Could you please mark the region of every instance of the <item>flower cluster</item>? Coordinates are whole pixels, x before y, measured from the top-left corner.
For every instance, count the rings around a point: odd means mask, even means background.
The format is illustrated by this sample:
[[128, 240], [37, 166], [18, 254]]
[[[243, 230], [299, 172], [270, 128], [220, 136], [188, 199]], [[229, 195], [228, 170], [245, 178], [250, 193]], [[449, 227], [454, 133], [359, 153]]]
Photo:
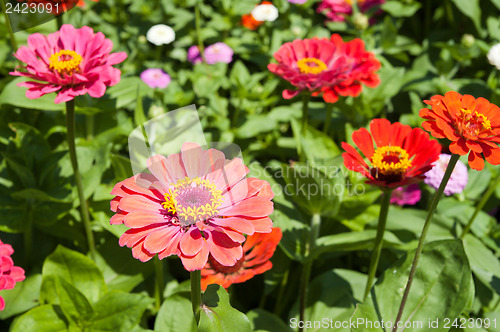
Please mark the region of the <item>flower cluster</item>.
[[306, 90], [311, 91], [313, 96], [321, 95], [326, 102], [335, 103], [340, 96], [357, 96], [361, 93], [363, 84], [369, 87], [376, 87], [380, 81], [378, 76], [375, 72], [380, 68], [380, 63], [371, 52], [366, 51], [362, 40], [357, 38], [345, 43], [339, 35], [335, 34], [329, 39], [325, 38], [318, 38], [299, 40], [285, 43], [274, 55], [278, 63], [267, 65], [270, 71], [288, 81], [298, 89], [294, 90], [285, 90], [282, 98], [289, 99]]
[[259, 5], [255, 6], [251, 13], [243, 15], [241, 19], [241, 24], [245, 27], [251, 30], [254, 30], [267, 21], [272, 22], [278, 18], [279, 14], [278, 10], [271, 2], [267, 1], [262, 1]]

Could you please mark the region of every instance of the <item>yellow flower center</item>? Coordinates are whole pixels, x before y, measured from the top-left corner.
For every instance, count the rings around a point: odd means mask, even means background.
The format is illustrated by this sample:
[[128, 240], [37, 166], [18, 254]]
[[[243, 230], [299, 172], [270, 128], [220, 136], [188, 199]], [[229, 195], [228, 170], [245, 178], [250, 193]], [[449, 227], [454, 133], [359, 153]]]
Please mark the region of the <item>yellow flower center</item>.
[[[366, 1], [364, 0], [358, 0], [356, 1], [358, 5], [364, 4], [362, 3]], [[346, 0], [347, 3], [352, 6], [352, 0]]]
[[197, 177], [192, 179], [186, 176], [186, 178], [178, 180], [164, 197], [166, 201], [161, 204], [167, 212], [177, 217], [183, 226], [188, 226], [200, 221], [204, 221], [213, 217], [219, 213], [218, 208], [222, 203], [223, 199], [221, 190], [217, 190], [215, 184], [211, 183], [207, 180], [203, 180]]
[[302, 74], [318, 74], [322, 72], [328, 68], [326, 64], [322, 61], [318, 59], [314, 58], [304, 58], [296, 62], [299, 69]]
[[371, 159], [372, 166], [376, 168], [381, 175], [386, 175], [401, 174], [405, 173], [408, 168], [412, 165], [408, 155], [407, 151], [398, 146], [386, 146], [377, 148], [373, 155]]
[[53, 70], [57, 71], [61, 74], [65, 74], [69, 76], [76, 72], [80, 70], [79, 66], [83, 59], [81, 55], [74, 51], [68, 50], [62, 50], [50, 56], [49, 61], [49, 68]]
[[461, 122], [459, 125], [459, 130], [461, 133], [465, 133], [470, 135], [475, 136], [479, 134], [483, 131], [491, 130], [491, 123], [485, 115], [477, 112], [478, 111], [473, 111], [465, 109], [461, 109], [459, 116]]

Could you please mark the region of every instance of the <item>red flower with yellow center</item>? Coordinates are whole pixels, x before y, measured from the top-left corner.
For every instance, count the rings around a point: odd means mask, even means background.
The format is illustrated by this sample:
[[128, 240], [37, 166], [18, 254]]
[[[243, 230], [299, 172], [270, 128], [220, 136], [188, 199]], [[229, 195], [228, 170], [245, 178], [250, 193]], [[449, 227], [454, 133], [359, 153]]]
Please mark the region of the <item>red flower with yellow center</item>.
[[482, 170], [484, 167], [484, 161], [483, 157], [490, 163], [494, 165], [500, 164], [500, 149], [497, 144], [500, 142], [500, 108], [483, 98], [475, 98], [470, 95], [462, 95], [453, 91], [449, 91], [444, 96], [436, 95], [429, 100], [423, 101], [432, 107], [431, 109], [424, 108], [420, 110], [420, 116], [427, 120], [421, 126], [428, 131], [436, 138], [446, 138], [453, 142], [448, 146], [453, 154], [464, 155], [470, 153], [468, 157], [470, 167], [477, 170]]
[[360, 173], [368, 179], [367, 183], [383, 187], [393, 188], [418, 182], [424, 178], [424, 174], [430, 169], [438, 158], [442, 148], [437, 141], [429, 139], [429, 135], [419, 128], [413, 128], [398, 122], [391, 124], [387, 119], [373, 119], [370, 124], [370, 132], [363, 127], [352, 134], [353, 141], [368, 161], [368, 164], [353, 146], [343, 141], [342, 146], [346, 152], [343, 153], [344, 165], [349, 169]]
[[243, 256], [232, 266], [224, 266], [210, 256], [206, 265], [201, 271], [202, 278], [201, 281], [201, 287], [204, 292], [209, 284], [218, 284], [227, 289], [231, 284], [244, 282], [254, 277], [255, 275], [264, 273], [272, 268], [272, 264], [269, 259], [272, 257], [277, 246], [282, 237], [282, 232], [280, 228], [273, 227], [271, 233], [255, 233], [249, 236], [243, 244]]

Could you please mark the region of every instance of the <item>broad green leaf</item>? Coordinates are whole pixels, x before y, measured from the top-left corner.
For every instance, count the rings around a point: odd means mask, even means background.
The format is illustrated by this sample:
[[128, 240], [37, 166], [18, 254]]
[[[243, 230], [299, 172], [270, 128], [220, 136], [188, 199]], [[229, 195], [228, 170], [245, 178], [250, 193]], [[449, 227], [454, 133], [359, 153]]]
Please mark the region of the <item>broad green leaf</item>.
[[86, 322], [93, 312], [91, 305], [82, 293], [63, 279], [57, 276], [50, 277], [48, 278], [54, 279], [54, 283], [56, 287], [56, 292], [59, 298], [60, 307], [67, 319], [78, 326], [85, 326]]
[[40, 287], [42, 280], [42, 274], [35, 274], [27, 277], [24, 281], [17, 283], [13, 289], [5, 290], [0, 290], [0, 296], [4, 299], [6, 306], [4, 310], [0, 311], [0, 319], [6, 319], [10, 317], [24, 312], [36, 306], [40, 292]]
[[266, 115], [252, 115], [254, 116], [249, 116], [247, 120], [237, 129], [236, 136], [240, 138], [251, 138], [255, 137], [260, 134], [271, 131], [277, 127], [277, 123], [274, 119], [270, 118]]
[[11, 332], [67, 332], [68, 330], [65, 318], [59, 306], [55, 305], [43, 305], [30, 310], [18, 318], [13, 324], [11, 328]]
[[26, 81], [26, 79], [22, 77], [14, 79], [4, 88], [0, 94], [0, 104], [7, 104], [23, 108], [40, 110], [47, 111], [61, 111], [65, 109], [65, 103], [55, 104], [54, 101], [56, 97], [56, 93], [52, 93], [48, 94], [36, 99], [31, 99], [27, 98], [25, 94], [27, 89], [23, 87], [18, 87], [17, 84]]
[[[336, 331], [349, 332], [350, 328], [347, 324], [355, 311], [355, 307], [362, 295], [367, 276], [355, 271], [339, 269], [335, 269], [326, 272], [316, 277], [310, 282], [305, 314], [306, 320], [310, 322], [310, 328], [306, 331]], [[299, 300], [297, 300], [287, 325], [291, 326], [294, 330], [299, 325], [298, 314]]]
[[479, 0], [451, 0], [461, 12], [472, 20], [478, 32], [482, 34], [481, 23], [481, 10]]
[[82, 254], [59, 245], [53, 253], [46, 258], [42, 270], [43, 279], [41, 288], [40, 301], [42, 303], [58, 304], [58, 299], [55, 282], [53, 277], [57, 276], [65, 280], [81, 292], [91, 303], [95, 303], [106, 291], [106, 286], [101, 272], [92, 260]]
[[257, 331], [280, 332], [292, 332], [293, 330], [288, 326], [277, 316], [263, 309], [258, 308], [248, 312], [246, 315], [250, 321], [252, 327], [252, 331], [259, 330]]
[[190, 299], [179, 294], [175, 294], [164, 300], [156, 317], [154, 327], [155, 331], [162, 332], [179, 332], [177, 331], [193, 332], [197, 331], [196, 323], [193, 312]]
[[251, 332], [251, 325], [249, 319], [244, 314], [233, 308], [231, 306], [229, 302], [229, 297], [225, 289], [219, 285], [212, 284], [208, 286], [202, 297], [202, 306], [198, 328], [198, 332], [231, 332], [235, 331], [242, 332]]
[[136, 294], [114, 291], [112, 291], [104, 295], [94, 306], [95, 315], [93, 317], [92, 323], [91, 327], [92, 331], [97, 331], [128, 332], [139, 323], [141, 317], [146, 309], [154, 300], [146, 296], [140, 294]]
[[291, 197], [295, 203], [306, 211], [311, 215], [316, 214], [323, 216], [335, 216], [339, 210], [340, 202], [345, 190], [345, 183], [344, 179], [339, 172], [332, 174], [324, 174], [325, 169], [321, 169], [305, 164], [296, 162], [291, 166], [283, 165], [283, 176], [286, 183], [284, 190], [285, 194]]
[[[364, 230], [366, 231], [342, 233], [324, 236], [317, 239], [316, 246], [311, 253], [311, 260], [323, 253], [337, 251], [351, 251], [371, 249], [373, 248], [376, 232], [375, 230]], [[388, 231], [384, 233], [383, 247], [405, 248], [403, 244], [395, 235]]]
[[468, 173], [468, 181], [466, 186], [464, 190], [464, 193], [467, 198], [471, 200], [475, 200], [479, 199], [481, 195], [487, 188], [490, 182], [492, 176], [490, 171], [487, 167], [481, 171], [470, 169]]
[[497, 257], [478, 239], [471, 234], [467, 234], [464, 239], [464, 248], [470, 263], [474, 275], [483, 282], [486, 286], [500, 295], [500, 263]]
[[[442, 322], [445, 317], [452, 320], [460, 315], [468, 303], [471, 289], [471, 270], [461, 240], [454, 239], [433, 242], [426, 244], [419, 261], [412, 286], [401, 321], [404, 323], [410, 321], [412, 326], [403, 330], [408, 332], [425, 330], [429, 320], [433, 321], [438, 319]], [[386, 270], [379, 278], [366, 301], [360, 305], [352, 320], [362, 319], [373, 322], [383, 320], [393, 322], [397, 315], [414, 256], [415, 251], [410, 251], [407, 256], [397, 262]], [[365, 323], [357, 326], [353, 331], [383, 331], [383, 329], [369, 326]], [[431, 331], [448, 331], [441, 324], [440, 326]]]
[[381, 7], [383, 11], [388, 12], [391, 16], [396, 17], [410, 17], [414, 15], [417, 10], [421, 7], [421, 4], [417, 2], [407, 3], [399, 1], [388, 1], [383, 3]]

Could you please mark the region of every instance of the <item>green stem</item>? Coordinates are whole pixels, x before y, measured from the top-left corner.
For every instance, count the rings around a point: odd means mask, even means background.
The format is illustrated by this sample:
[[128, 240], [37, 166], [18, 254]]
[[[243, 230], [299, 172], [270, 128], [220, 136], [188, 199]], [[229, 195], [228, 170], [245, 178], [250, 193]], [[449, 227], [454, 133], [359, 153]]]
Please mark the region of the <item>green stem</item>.
[[28, 204], [27, 211], [28, 216], [24, 231], [24, 236], [25, 262], [26, 266], [30, 266], [33, 244], [33, 201], [29, 200], [27, 204]]
[[323, 131], [326, 134], [328, 134], [328, 131], [331, 119], [332, 112], [333, 108], [333, 104], [331, 103], [327, 103], [326, 106], [326, 115]]
[[160, 308], [163, 301], [164, 283], [163, 272], [163, 268], [162, 261], [157, 257], [159, 256], [155, 256], [153, 260], [154, 261], [155, 273], [155, 287], [154, 291], [155, 299], [156, 310], [158, 311]]
[[196, 321], [197, 325], [198, 324], [200, 319], [201, 303], [201, 270], [197, 270], [190, 272], [191, 288], [191, 297], [193, 313], [195, 317]]
[[306, 127], [308, 124], [308, 104], [311, 96], [309, 93], [305, 92], [303, 94], [302, 114], [302, 134], [304, 134], [306, 129]]
[[6, 8], [5, 0], [0, 0], [0, 2], [2, 6], [2, 10], [4, 14], [5, 18], [5, 21], [7, 28], [11, 45], [14, 51], [17, 51], [18, 47], [12, 28], [8, 14]]
[[64, 14], [59, 14], [61, 15], [56, 16], [56, 21], [58, 29], [59, 30], [60, 30], [63, 24], [62, 15]]
[[[300, 321], [305, 321], [305, 312], [307, 301], [308, 285], [311, 273], [312, 267], [313, 259], [309, 257], [310, 253], [314, 249], [316, 242], [317, 237], [318, 239], [321, 223], [321, 216], [318, 214], [314, 214], [311, 219], [311, 223], [310, 238], [306, 248], [305, 263], [304, 262], [302, 273], [300, 285]], [[303, 327], [299, 328], [300, 332], [304, 331]]]
[[469, 232], [474, 221], [477, 216], [496, 189], [496, 188], [500, 181], [500, 173], [497, 178], [495, 180], [490, 186], [486, 192], [478, 203], [474, 212], [463, 231], [461, 237], [462, 240], [468, 232]]
[[285, 293], [286, 286], [288, 283], [289, 271], [288, 269], [284, 272], [277, 298], [275, 306], [274, 313], [278, 316], [280, 316], [283, 308], [283, 305], [285, 301], [283, 300]]
[[450, 159], [450, 160], [440, 185], [434, 196], [428, 211], [427, 215], [422, 231], [411, 268], [406, 286], [397, 316], [393, 325], [392, 332], [397, 332], [397, 322], [401, 319], [404, 309], [409, 293], [414, 277], [416, 269], [423, 247], [426, 236], [433, 216], [436, 208], [447, 184], [457, 162], [460, 156], [454, 153]]
[[199, 8], [199, 4], [198, 3], [195, 7], [195, 23], [197, 39], [199, 49], [201, 58], [202, 58], [203, 63], [207, 64], [206, 63], [206, 59], [205, 58], [203, 40], [201, 30], [201, 17]]
[[391, 199], [392, 189], [383, 192], [381, 199], [381, 204], [376, 235], [375, 242], [372, 254], [369, 268], [369, 272], [364, 295], [364, 301], [370, 292], [377, 269], [383, 245], [383, 238], [386, 226], [387, 217]]
[[75, 105], [74, 100], [66, 101], [66, 121], [68, 145], [69, 153], [73, 170], [79, 198], [81, 216], [85, 231], [89, 249], [92, 259], [96, 258], [94, 239], [91, 227], [87, 204], [84, 193], [84, 189], [78, 165], [75, 142]]

